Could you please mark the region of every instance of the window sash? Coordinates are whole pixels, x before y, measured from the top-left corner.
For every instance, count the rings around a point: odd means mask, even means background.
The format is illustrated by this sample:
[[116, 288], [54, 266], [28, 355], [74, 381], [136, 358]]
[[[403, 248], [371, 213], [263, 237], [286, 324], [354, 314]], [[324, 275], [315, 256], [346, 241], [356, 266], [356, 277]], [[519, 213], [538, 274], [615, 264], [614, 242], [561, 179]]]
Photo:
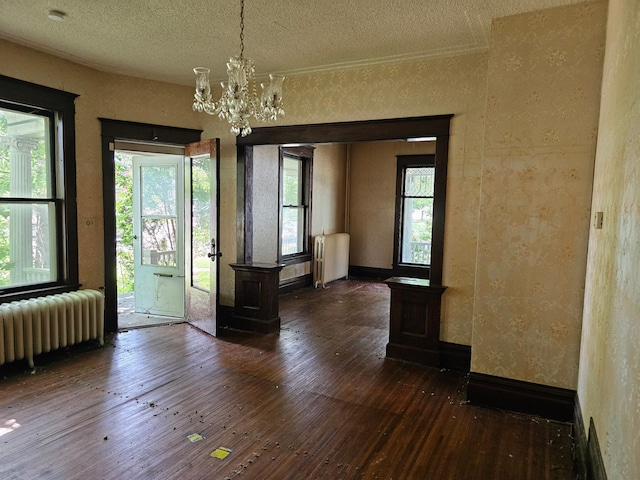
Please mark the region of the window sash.
[[433, 279], [437, 282], [441, 282], [441, 270], [446, 177], [446, 161], [438, 163], [436, 154], [413, 154], [411, 155], [397, 155], [394, 240], [393, 263], [393, 275]]
[[304, 147], [295, 148], [281, 147], [280, 152], [280, 233], [279, 258], [286, 263], [296, 263], [309, 255], [309, 237], [310, 193], [312, 150]]
[[53, 148], [55, 144], [54, 117], [53, 112], [23, 112], [15, 107], [0, 103], [0, 230], [2, 234], [0, 241], [0, 289], [30, 286], [58, 281], [57, 256], [60, 250], [57, 233], [61, 204], [55, 197], [55, 168]]
[[[23, 119], [43, 118], [39, 122], [47, 127], [35, 149], [46, 157], [41, 163], [22, 160], [23, 172], [39, 172], [28, 181], [23, 175], [23, 185], [37, 186], [30, 194], [11, 192], [10, 187], [0, 188], [0, 203], [31, 205], [31, 212], [41, 210], [35, 217], [48, 224], [48, 234], [44, 229], [40, 231], [40, 239], [47, 238], [49, 243], [47, 256], [43, 249], [34, 255], [33, 240], [20, 245], [22, 252], [21, 265], [47, 265], [43, 258], [48, 256], [50, 264], [44, 271], [36, 271], [38, 278], [12, 282], [11, 286], [0, 286], [0, 302], [9, 302], [41, 295], [70, 291], [79, 288], [78, 267], [78, 249], [75, 162], [75, 99], [79, 95], [0, 75], [0, 110], [27, 115]], [[0, 151], [8, 152], [9, 132], [0, 128]], [[0, 173], [0, 183], [8, 184], [11, 180], [10, 168], [1, 168]], [[18, 129], [18, 133], [11, 132], [11, 136], [33, 136], [33, 132]], [[23, 227], [22, 237], [38, 238], [32, 231], [25, 234], [27, 227]], [[0, 262], [0, 272], [9, 270], [8, 262]], [[27, 224], [34, 224], [34, 213], [30, 218], [22, 221]], [[47, 182], [41, 182], [46, 176]]]
[[301, 207], [283, 206], [282, 212], [283, 220], [283, 225], [281, 239], [281, 253], [283, 256], [288, 255], [293, 255], [303, 253], [304, 249], [304, 232], [305, 208]]

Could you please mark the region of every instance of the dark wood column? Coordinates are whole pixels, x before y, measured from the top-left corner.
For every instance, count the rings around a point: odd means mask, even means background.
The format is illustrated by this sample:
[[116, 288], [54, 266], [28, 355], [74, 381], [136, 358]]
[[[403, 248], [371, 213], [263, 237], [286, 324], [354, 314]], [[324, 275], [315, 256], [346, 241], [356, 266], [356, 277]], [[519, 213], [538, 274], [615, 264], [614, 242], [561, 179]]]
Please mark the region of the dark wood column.
[[279, 273], [285, 265], [281, 264], [260, 263], [237, 263], [229, 265], [235, 270], [235, 298], [234, 317], [230, 326], [237, 329], [262, 333], [270, 333], [279, 331], [280, 327], [278, 288], [279, 284]]
[[389, 342], [386, 347], [386, 353], [387, 357], [400, 359], [436, 367], [440, 367], [440, 323], [441, 297], [445, 290], [446, 286], [430, 285], [429, 280], [416, 278], [402, 277], [392, 277], [385, 281], [391, 290], [390, 323]]

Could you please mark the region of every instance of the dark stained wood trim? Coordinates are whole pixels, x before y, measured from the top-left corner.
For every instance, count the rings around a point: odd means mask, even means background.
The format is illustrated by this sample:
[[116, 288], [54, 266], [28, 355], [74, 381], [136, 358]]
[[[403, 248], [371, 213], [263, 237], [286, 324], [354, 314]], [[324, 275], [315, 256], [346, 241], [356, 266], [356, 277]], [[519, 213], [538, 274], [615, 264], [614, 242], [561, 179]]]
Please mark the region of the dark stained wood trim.
[[442, 278], [444, 247], [444, 238], [446, 198], [447, 171], [448, 159], [448, 137], [438, 137], [436, 141], [436, 167], [434, 193], [434, 202], [433, 213], [431, 261], [429, 276], [432, 285], [440, 285], [442, 282]]
[[193, 129], [135, 122], [102, 118], [99, 118], [102, 126], [102, 137], [112, 137], [119, 140], [129, 140], [154, 142], [166, 144], [185, 145], [189, 143], [195, 143], [201, 140], [202, 130]]
[[32, 290], [28, 292], [21, 288], [11, 288], [5, 289], [6, 293], [0, 296], [0, 301], [8, 302], [25, 298], [26, 293], [30, 298], [55, 292], [67, 291], [77, 288], [79, 281], [78, 252], [77, 182], [76, 174], [75, 99], [80, 95], [0, 75], [0, 97], [5, 102], [57, 113], [58, 119], [62, 125], [62, 145], [59, 146], [64, 155], [62, 173], [64, 179], [63, 192], [64, 201], [61, 217], [57, 218], [58, 227], [63, 229], [58, 234], [65, 244], [59, 243], [57, 255], [59, 260], [58, 271], [59, 281], [54, 284], [49, 284], [45, 288]]
[[577, 479], [582, 480], [588, 479], [587, 472], [588, 451], [587, 450], [587, 436], [578, 395], [576, 395], [574, 407], [574, 412], [572, 430], [574, 441], [574, 462], [577, 472]]
[[[436, 166], [448, 157], [448, 148], [451, 114], [434, 116], [358, 121], [286, 126], [262, 127], [253, 129], [252, 134], [245, 137], [236, 137], [238, 169], [237, 190], [237, 263], [251, 262], [252, 235], [253, 227], [251, 212], [252, 199], [250, 193], [251, 162], [247, 159], [253, 145], [272, 145], [299, 144], [312, 145], [316, 143], [344, 143], [367, 142], [386, 140], [400, 140], [410, 138], [429, 136], [437, 137], [436, 144]], [[434, 282], [440, 283], [442, 278], [442, 265], [437, 262]]]
[[253, 193], [252, 189], [253, 179], [253, 147], [237, 147], [237, 187], [236, 246], [237, 253], [236, 260], [237, 263], [252, 263], [253, 238]]
[[234, 307], [230, 306], [223, 305], [219, 305], [218, 308], [217, 320], [218, 332], [222, 328], [227, 328], [233, 324]]
[[102, 171], [103, 193], [103, 227], [104, 231], [103, 240], [105, 272], [105, 320], [104, 324], [105, 332], [113, 332], [117, 330], [117, 265], [116, 242], [115, 193], [115, 175], [114, 154], [108, 146], [114, 141], [114, 137], [106, 137], [102, 136]]
[[283, 165], [285, 156], [293, 157], [301, 161], [302, 169], [302, 204], [305, 208], [304, 221], [304, 231], [307, 235], [304, 239], [303, 252], [295, 255], [282, 256], [281, 241], [278, 242], [278, 262], [288, 265], [311, 261], [313, 253], [313, 248], [311, 232], [312, 205], [313, 185], [313, 156], [315, 147], [311, 146], [300, 146], [296, 147], [279, 147], [278, 204], [278, 233], [283, 231], [282, 219], [283, 203], [282, 205], [283, 195], [282, 174], [284, 167]]
[[363, 278], [378, 279], [383, 280], [393, 276], [393, 269], [387, 269], [371, 267], [360, 266], [350, 265], [348, 271], [350, 277], [358, 277]]
[[467, 389], [468, 400], [473, 404], [530, 414], [539, 415], [545, 418], [568, 422], [572, 420], [574, 412], [575, 391], [571, 390], [489, 375], [473, 372], [469, 373], [469, 383]]
[[439, 350], [440, 348], [440, 366], [447, 369], [467, 373], [470, 371], [471, 357], [471, 346], [440, 341]]
[[607, 480], [607, 476], [596, 431], [595, 425], [592, 418], [590, 418], [589, 433], [587, 445], [587, 480]]
[[235, 329], [263, 333], [271, 333], [279, 330], [281, 321], [279, 314], [279, 275], [284, 265], [272, 263], [233, 264], [233, 263], [229, 266], [234, 270], [235, 278], [235, 298], [234, 315], [231, 326]]
[[451, 115], [439, 115], [437, 116], [401, 118], [302, 125], [265, 127], [253, 129], [252, 134], [245, 137], [237, 137], [237, 145], [277, 145], [291, 143], [313, 144], [318, 143], [350, 143], [364, 141], [394, 140], [425, 136], [448, 137]]
[[101, 123], [102, 147], [103, 212], [104, 224], [104, 237], [103, 241], [104, 249], [105, 275], [105, 332], [113, 332], [117, 330], [117, 302], [116, 247], [115, 194], [115, 177], [114, 154], [109, 145], [116, 140], [132, 140], [154, 142], [167, 144], [184, 145], [200, 141], [202, 130], [189, 129], [100, 118]]
[[280, 282], [279, 287], [279, 294], [281, 295], [286, 294], [299, 289], [304, 288], [311, 287], [313, 284], [313, 275], [311, 274], [301, 276], [292, 278]]
[[[430, 279], [431, 265], [427, 266], [415, 266], [401, 262], [401, 233], [403, 210], [403, 196], [405, 177], [403, 173], [407, 167], [423, 166], [436, 167], [434, 154], [419, 154], [415, 155], [400, 155], [396, 156], [396, 182], [395, 205], [394, 230], [393, 257], [393, 276], [400, 276], [417, 278]], [[432, 231], [432, 245], [442, 241], [435, 238], [436, 233], [443, 232], [443, 229], [437, 229], [435, 223], [436, 216], [435, 209], [444, 203], [441, 201], [436, 201], [436, 197], [438, 190], [434, 184], [434, 221]], [[441, 281], [431, 283], [440, 285]], [[435, 259], [432, 254], [432, 261], [437, 263]]]
[[[68, 92], [10, 77], [2, 75], [0, 75], [0, 89], [3, 93], [3, 97], [20, 104], [34, 106], [50, 110], [59, 111], [69, 111], [69, 103], [73, 104], [75, 100], [79, 95], [74, 93]], [[75, 151], [75, 143], [73, 147]], [[73, 111], [75, 114], [75, 107]]]

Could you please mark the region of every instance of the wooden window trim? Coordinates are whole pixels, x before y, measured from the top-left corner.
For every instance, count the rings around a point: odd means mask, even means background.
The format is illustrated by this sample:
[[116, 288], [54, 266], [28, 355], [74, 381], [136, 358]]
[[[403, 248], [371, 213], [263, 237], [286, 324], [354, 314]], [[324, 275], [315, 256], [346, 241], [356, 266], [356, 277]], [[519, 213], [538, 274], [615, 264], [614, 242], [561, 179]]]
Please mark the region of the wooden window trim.
[[[446, 185], [446, 170], [444, 175], [438, 172], [437, 159], [435, 154], [425, 154], [421, 155], [397, 155], [397, 160], [394, 232], [393, 271], [395, 276], [404, 276], [430, 279], [433, 262], [441, 264], [442, 259], [437, 259], [434, 253], [443, 251], [444, 216]], [[431, 247], [431, 264], [427, 266], [415, 266], [401, 262], [401, 231], [403, 216], [403, 206], [404, 172], [407, 167], [426, 166], [435, 168], [433, 215]]]
[[0, 291], [0, 302], [8, 302], [79, 289], [77, 212], [76, 193], [76, 156], [75, 133], [75, 100], [79, 95], [0, 75], [0, 100], [7, 104], [12, 105], [18, 110], [26, 106], [52, 113], [52, 129], [56, 130], [56, 140], [53, 155], [57, 167], [53, 178], [57, 204], [62, 204], [62, 208], [57, 208], [56, 226], [59, 238], [57, 246], [58, 272], [58, 282], [7, 288]]
[[[284, 146], [279, 148], [279, 196], [278, 229], [278, 262], [287, 265], [297, 264], [307, 262], [312, 260], [311, 244], [311, 226], [312, 192], [313, 158], [314, 147], [309, 146], [289, 147]], [[282, 214], [283, 207], [282, 198], [282, 178], [283, 164], [285, 155], [293, 157], [301, 160], [303, 169], [302, 178], [303, 183], [302, 190], [303, 199], [302, 202], [305, 207], [304, 228], [303, 251], [299, 253], [287, 255], [283, 255], [281, 249], [281, 237], [283, 225]]]

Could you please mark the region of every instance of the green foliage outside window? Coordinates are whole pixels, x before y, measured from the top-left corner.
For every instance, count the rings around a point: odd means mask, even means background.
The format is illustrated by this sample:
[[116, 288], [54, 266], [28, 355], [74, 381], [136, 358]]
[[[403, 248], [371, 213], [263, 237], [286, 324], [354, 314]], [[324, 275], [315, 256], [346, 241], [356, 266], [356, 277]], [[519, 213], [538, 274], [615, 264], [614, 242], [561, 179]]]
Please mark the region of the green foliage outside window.
[[117, 267], [117, 282], [119, 294], [133, 292], [134, 286], [134, 264], [133, 241], [133, 189], [132, 166], [132, 158], [117, 151], [114, 158], [115, 162], [116, 210], [116, 255], [118, 260]]
[[[36, 115], [0, 110], [0, 196], [7, 198], [12, 196], [44, 199], [49, 199], [53, 196], [49, 186], [49, 177], [51, 168], [44, 136], [49, 133], [47, 119]], [[41, 131], [40, 135], [33, 136], [30, 140], [36, 142], [30, 152], [30, 173], [31, 181], [30, 185], [11, 185], [11, 133], [9, 127], [8, 113], [17, 116], [19, 120], [33, 122]], [[22, 232], [25, 236], [24, 241], [31, 241], [32, 251], [31, 258], [21, 259], [22, 268], [27, 268], [47, 270], [50, 268], [50, 248], [56, 248], [49, 245], [49, 212], [47, 208], [38, 207], [34, 204], [22, 204], [31, 211], [31, 231]], [[11, 278], [11, 271], [19, 259], [12, 259], [10, 248], [11, 229], [10, 221], [12, 209], [23, 208], [18, 206], [10, 207], [8, 203], [4, 203], [0, 208], [0, 287], [14, 286], [15, 282]], [[14, 236], [21, 232], [13, 232]], [[15, 191], [21, 192], [16, 195]]]

